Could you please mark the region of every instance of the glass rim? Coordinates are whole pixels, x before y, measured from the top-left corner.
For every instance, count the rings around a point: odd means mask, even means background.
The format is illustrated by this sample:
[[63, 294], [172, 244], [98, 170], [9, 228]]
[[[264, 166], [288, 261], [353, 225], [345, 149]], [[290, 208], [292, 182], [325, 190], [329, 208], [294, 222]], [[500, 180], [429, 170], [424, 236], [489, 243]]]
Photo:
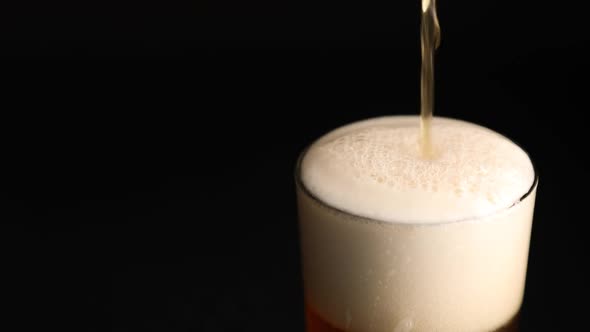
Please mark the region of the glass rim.
[[295, 179], [296, 187], [301, 190], [303, 194], [312, 199], [314, 202], [327, 209], [337, 213], [360, 219], [367, 222], [379, 224], [385, 224], [405, 226], [417, 226], [421, 227], [436, 226], [447, 224], [471, 222], [482, 220], [509, 210], [517, 206], [531, 195], [537, 186], [539, 179], [539, 175], [535, 164], [527, 151], [519, 144], [506, 136], [494, 131], [517, 146], [526, 154], [533, 168], [534, 175], [534, 179], [528, 190], [520, 198], [510, 205], [493, 211], [484, 215], [464, 218], [460, 219], [444, 221], [418, 223], [412, 222], [403, 222], [398, 220], [390, 221], [381, 220], [353, 213], [334, 206], [324, 201], [312, 193], [305, 185], [301, 177], [301, 164], [307, 152], [317, 141], [316, 140], [307, 146], [298, 156], [295, 169]]

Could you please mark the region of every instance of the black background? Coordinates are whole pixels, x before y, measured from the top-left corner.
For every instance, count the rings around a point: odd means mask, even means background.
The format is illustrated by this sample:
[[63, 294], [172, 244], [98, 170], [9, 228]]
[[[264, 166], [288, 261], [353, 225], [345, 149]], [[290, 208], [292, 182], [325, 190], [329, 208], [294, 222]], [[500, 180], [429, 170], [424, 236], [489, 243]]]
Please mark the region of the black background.
[[[1, 230], [4, 316], [25, 331], [36, 325], [86, 331], [303, 331], [302, 294], [293, 177], [293, 167], [299, 152], [320, 134], [350, 121], [387, 114], [417, 114], [419, 109], [419, 1], [254, 1], [134, 2], [22, 2], [0, 6], [0, 43], [1, 65]], [[436, 114], [465, 119], [488, 126], [519, 142], [532, 156], [540, 175], [540, 180], [522, 319], [523, 331], [573, 331], [583, 328], [587, 288], [586, 197], [583, 191], [589, 184], [585, 162], [590, 39], [585, 4], [536, 1], [460, 1], [442, 1], [438, 4], [443, 36], [436, 60]]]

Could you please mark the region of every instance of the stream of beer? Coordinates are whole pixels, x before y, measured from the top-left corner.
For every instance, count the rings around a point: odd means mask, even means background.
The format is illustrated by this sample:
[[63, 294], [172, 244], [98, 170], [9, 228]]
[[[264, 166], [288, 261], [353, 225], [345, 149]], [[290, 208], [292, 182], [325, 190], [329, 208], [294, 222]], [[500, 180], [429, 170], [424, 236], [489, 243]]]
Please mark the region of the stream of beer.
[[420, 143], [422, 155], [427, 158], [432, 157], [434, 153], [432, 145], [431, 131], [431, 127], [434, 105], [434, 52], [438, 47], [440, 43], [440, 30], [436, 10], [436, 0], [422, 0], [421, 33], [421, 52], [422, 56], [421, 71], [421, 101], [420, 124], [421, 138]]

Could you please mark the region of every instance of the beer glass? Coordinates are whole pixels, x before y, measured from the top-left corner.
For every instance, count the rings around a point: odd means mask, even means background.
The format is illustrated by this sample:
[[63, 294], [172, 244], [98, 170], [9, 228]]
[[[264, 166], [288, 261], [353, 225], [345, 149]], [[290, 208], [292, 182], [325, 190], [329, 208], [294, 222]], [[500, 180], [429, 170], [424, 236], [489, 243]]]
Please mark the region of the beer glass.
[[[516, 331], [519, 312], [523, 296], [534, 205], [538, 178], [533, 169], [534, 179], [513, 204], [485, 215], [455, 220], [444, 219], [423, 223], [404, 220], [381, 220], [357, 214], [327, 202], [311, 191], [302, 178], [302, 164], [309, 148], [300, 155], [295, 172], [302, 257], [307, 332], [349, 331], [360, 332], [376, 332], [389, 331], [398, 332], [421, 331], [457, 332]], [[429, 206], [430, 202], [418, 202], [417, 206]], [[360, 202], [366, 197], [358, 197]]]

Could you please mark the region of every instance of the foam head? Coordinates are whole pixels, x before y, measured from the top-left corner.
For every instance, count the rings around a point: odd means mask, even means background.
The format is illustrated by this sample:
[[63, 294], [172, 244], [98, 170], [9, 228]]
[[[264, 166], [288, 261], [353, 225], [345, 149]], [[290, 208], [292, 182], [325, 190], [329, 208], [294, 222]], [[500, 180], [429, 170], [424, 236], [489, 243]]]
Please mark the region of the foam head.
[[336, 208], [356, 215], [384, 221], [414, 223], [435, 223], [461, 220], [489, 215], [514, 204], [529, 190], [534, 181], [535, 173], [529, 157], [521, 148], [505, 137], [484, 127], [459, 120], [435, 117], [432, 124], [434, 158], [423, 158], [419, 144], [420, 131], [418, 116], [390, 116], [362, 121], [339, 128], [327, 134], [310, 146], [301, 163], [301, 178], [306, 188], [320, 200]]

